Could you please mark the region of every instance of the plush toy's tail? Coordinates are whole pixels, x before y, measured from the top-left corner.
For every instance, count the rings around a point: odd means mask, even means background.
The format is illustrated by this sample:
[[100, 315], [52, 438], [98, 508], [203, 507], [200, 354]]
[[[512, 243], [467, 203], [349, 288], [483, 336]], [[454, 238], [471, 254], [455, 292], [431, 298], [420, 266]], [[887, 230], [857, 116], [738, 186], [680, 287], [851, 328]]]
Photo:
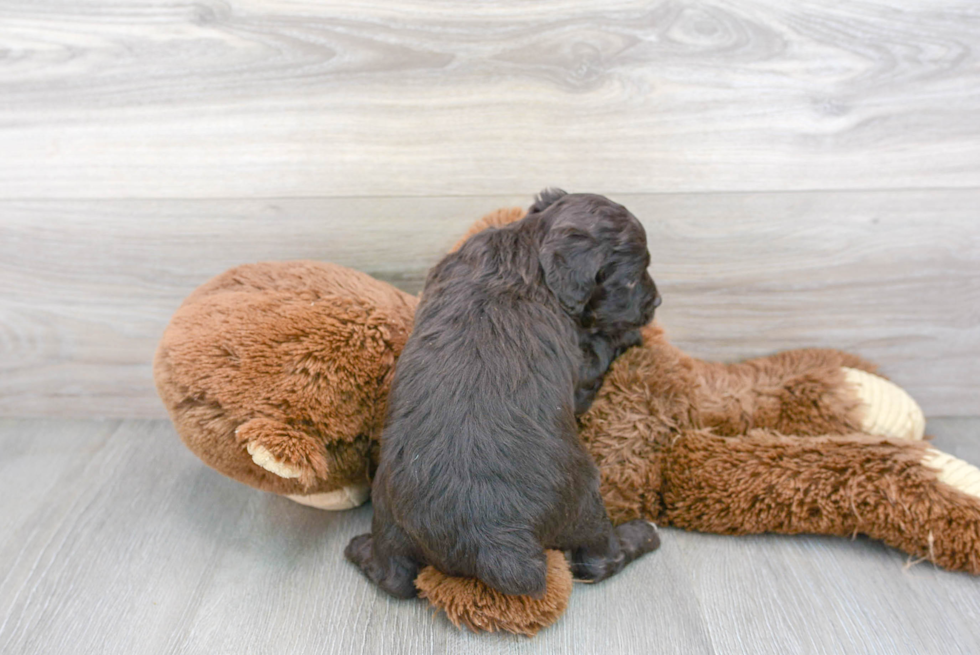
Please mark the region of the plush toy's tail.
[[490, 587], [508, 595], [527, 595], [537, 598], [542, 597], [546, 590], [547, 561], [545, 555], [540, 550], [536, 553], [530, 552], [532, 545], [528, 544], [528, 552], [522, 553], [518, 544], [516, 552], [509, 552], [500, 546], [494, 547], [483, 544], [480, 549], [476, 561], [477, 577]]
[[415, 581], [420, 597], [427, 599], [439, 611], [444, 611], [451, 622], [458, 627], [465, 626], [474, 631], [503, 631], [529, 636], [554, 623], [566, 609], [572, 589], [572, 575], [564, 555], [558, 551], [547, 551], [546, 591], [539, 600], [528, 596], [506, 595], [491, 588], [479, 580], [446, 576], [432, 567], [424, 568]]

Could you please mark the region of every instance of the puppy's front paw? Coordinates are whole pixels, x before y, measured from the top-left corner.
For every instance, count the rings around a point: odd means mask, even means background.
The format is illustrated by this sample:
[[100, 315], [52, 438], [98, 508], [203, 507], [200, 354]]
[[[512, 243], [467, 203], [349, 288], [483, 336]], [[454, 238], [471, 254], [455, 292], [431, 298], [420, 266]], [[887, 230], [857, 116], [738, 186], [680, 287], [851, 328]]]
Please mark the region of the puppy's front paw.
[[922, 410], [909, 394], [897, 385], [876, 375], [857, 369], [843, 367], [846, 381], [855, 391], [862, 403], [862, 430], [869, 434], [898, 439], [920, 440], [924, 437], [925, 419]]
[[616, 534], [629, 561], [659, 548], [661, 542], [656, 525], [643, 520], [639, 519], [622, 524], [616, 528]]

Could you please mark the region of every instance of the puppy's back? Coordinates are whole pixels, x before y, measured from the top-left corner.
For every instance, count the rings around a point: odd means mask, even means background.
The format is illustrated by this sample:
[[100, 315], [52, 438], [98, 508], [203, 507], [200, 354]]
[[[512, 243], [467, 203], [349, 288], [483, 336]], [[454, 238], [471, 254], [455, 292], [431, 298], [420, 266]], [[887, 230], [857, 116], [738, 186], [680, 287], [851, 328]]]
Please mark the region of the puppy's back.
[[394, 519], [414, 541], [423, 559], [448, 574], [478, 577], [504, 593], [534, 593], [542, 589], [545, 567], [540, 540], [563, 519], [553, 516], [556, 507], [567, 507], [577, 475], [589, 459], [577, 441], [573, 411], [574, 374], [580, 360], [574, 327], [542, 282], [532, 219], [512, 226], [479, 234], [432, 269], [416, 317], [415, 330], [406, 345], [395, 373], [376, 486]]

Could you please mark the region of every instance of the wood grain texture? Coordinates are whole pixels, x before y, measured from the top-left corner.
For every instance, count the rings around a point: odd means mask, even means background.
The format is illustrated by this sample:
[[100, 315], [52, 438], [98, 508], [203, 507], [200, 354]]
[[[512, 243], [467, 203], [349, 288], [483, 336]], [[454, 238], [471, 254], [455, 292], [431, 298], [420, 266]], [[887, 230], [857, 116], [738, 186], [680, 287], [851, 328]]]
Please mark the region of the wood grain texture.
[[[598, 585], [576, 585], [567, 614], [533, 640], [506, 635], [478, 635], [458, 631], [419, 601], [394, 601], [380, 593], [341, 557], [348, 538], [369, 529], [371, 506], [344, 513], [324, 513], [242, 486], [208, 469], [182, 447], [167, 421], [8, 420], [0, 421], [0, 642], [4, 655], [50, 654], [241, 653], [407, 654], [448, 653], [570, 654], [723, 653], [976, 653], [980, 646], [975, 622], [980, 610], [977, 578], [921, 564], [905, 569], [906, 556], [870, 541], [798, 536], [723, 537], [664, 529], [662, 549], [631, 565], [622, 575]], [[980, 418], [929, 421], [938, 447], [980, 463]]]
[[[931, 415], [977, 414], [980, 396], [980, 190], [813, 192], [751, 194], [668, 194], [615, 196], [645, 222], [653, 255], [652, 272], [666, 300], [657, 315], [677, 344], [702, 357], [728, 360], [799, 347], [820, 346], [853, 350], [882, 364], [885, 373], [907, 388]], [[150, 365], [155, 346], [173, 311], [196, 286], [229, 267], [245, 262], [309, 258], [335, 262], [368, 272], [414, 293], [419, 290], [425, 273], [478, 215], [498, 207], [529, 203], [529, 197], [493, 196], [470, 198], [289, 199], [256, 201], [7, 201], [0, 206], [0, 416], [163, 417], [152, 383]]]
[[531, 193], [548, 183], [606, 192], [975, 187], [980, 183], [980, 6], [971, 0], [872, 0], [848, 3], [739, 1], [636, 0], [469, 3], [462, 0], [360, 2], [255, 0], [180, 2], [129, 0], [13, 0], [0, 9], [0, 198], [226, 198]]

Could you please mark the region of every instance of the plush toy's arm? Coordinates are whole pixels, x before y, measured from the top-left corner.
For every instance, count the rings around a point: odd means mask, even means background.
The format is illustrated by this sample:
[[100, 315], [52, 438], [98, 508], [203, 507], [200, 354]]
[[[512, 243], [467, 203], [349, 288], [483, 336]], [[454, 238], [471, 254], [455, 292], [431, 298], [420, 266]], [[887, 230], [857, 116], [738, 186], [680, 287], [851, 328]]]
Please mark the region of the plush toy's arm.
[[802, 436], [863, 432], [900, 439], [922, 439], [924, 430], [924, 417], [918, 406], [904, 390], [876, 374], [873, 365], [853, 355], [839, 351], [813, 349], [788, 351], [771, 356], [728, 365], [694, 360], [698, 387], [696, 404], [699, 409], [701, 425], [724, 435], [740, 435], [753, 428], [767, 428], [786, 434]]
[[686, 431], [675, 439], [663, 456], [662, 480], [663, 516], [669, 524], [692, 530], [728, 534], [773, 532], [790, 534], [811, 533], [851, 536], [860, 532], [948, 569], [980, 574], [980, 470], [919, 441], [889, 440], [864, 434], [829, 437], [788, 437], [757, 429], [740, 438], [724, 438], [705, 431]]

